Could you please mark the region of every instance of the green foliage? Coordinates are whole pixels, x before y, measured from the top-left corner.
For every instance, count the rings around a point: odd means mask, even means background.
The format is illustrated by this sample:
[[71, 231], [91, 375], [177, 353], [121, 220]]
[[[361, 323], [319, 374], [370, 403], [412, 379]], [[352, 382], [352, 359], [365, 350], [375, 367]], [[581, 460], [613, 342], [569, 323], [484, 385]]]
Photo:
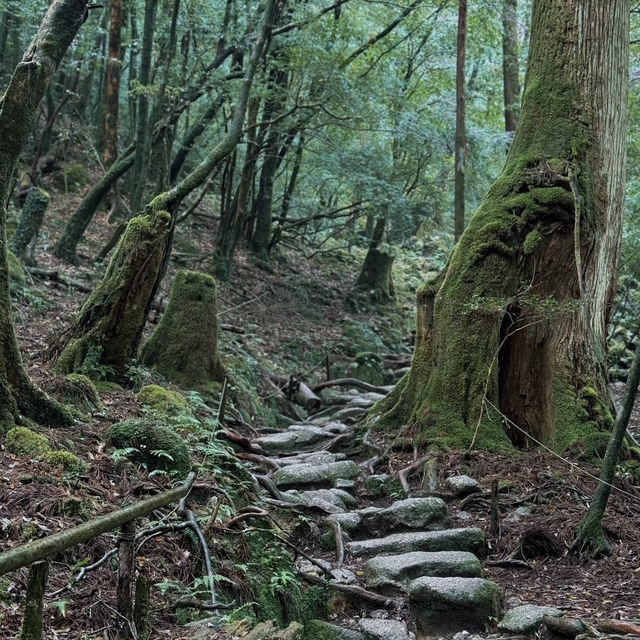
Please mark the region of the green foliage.
[[76, 455], [68, 451], [48, 451], [42, 456], [42, 460], [53, 467], [61, 467], [66, 471], [73, 474], [80, 474], [87, 470], [87, 464]]
[[96, 344], [91, 344], [87, 349], [79, 370], [81, 374], [93, 380], [102, 381], [115, 374], [115, 368], [111, 366], [103, 364], [101, 360], [104, 349], [102, 345]]
[[109, 430], [106, 437], [107, 441], [118, 450], [124, 451], [127, 458], [140, 463], [150, 470], [159, 470], [174, 471], [182, 476], [190, 469], [189, 448], [184, 439], [172, 429], [164, 425], [156, 424], [154, 420], [136, 419], [130, 419], [115, 424]]
[[73, 193], [77, 191], [88, 183], [90, 179], [89, 173], [85, 165], [80, 163], [72, 163], [59, 172], [54, 175], [54, 185], [60, 190]]

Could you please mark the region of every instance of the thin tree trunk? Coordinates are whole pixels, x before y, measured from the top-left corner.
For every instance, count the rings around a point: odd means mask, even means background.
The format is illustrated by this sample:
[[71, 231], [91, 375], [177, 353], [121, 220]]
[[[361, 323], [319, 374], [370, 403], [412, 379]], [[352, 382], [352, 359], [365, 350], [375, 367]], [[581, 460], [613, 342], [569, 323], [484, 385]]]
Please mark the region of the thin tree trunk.
[[520, 95], [519, 66], [519, 53], [517, 19], [518, 11], [518, 0], [504, 0], [503, 9], [503, 69], [504, 103], [505, 131], [509, 134], [513, 134], [517, 126], [517, 114]]
[[454, 213], [455, 238], [457, 242], [462, 235], [465, 225], [465, 175], [466, 153], [466, 125], [465, 121], [466, 115], [465, 79], [467, 16], [467, 0], [459, 0], [458, 19], [457, 46], [456, 79], [456, 121], [455, 144], [455, 190]]
[[582, 554], [596, 557], [611, 554], [611, 546], [606, 537], [603, 526], [603, 520], [615, 478], [616, 467], [619, 459], [640, 383], [640, 345], [637, 343], [635, 358], [627, 381], [623, 407], [616, 420], [606, 451], [602, 465], [599, 482], [587, 513], [578, 530], [573, 547]]
[[105, 127], [104, 162], [106, 167], [110, 167], [118, 156], [118, 124], [121, 68], [121, 33], [123, 16], [122, 11], [122, 0], [111, 0], [110, 17], [109, 56], [107, 66], [105, 120]]

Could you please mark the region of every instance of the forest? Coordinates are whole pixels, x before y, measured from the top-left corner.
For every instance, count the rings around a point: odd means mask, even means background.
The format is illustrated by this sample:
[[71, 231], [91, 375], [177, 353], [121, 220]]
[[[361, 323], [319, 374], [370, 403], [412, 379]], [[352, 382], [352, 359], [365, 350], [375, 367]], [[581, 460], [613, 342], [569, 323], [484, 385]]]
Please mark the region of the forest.
[[92, 640], [632, 640], [640, 632], [640, 268], [640, 2], [614, 0], [0, 0], [0, 638]]

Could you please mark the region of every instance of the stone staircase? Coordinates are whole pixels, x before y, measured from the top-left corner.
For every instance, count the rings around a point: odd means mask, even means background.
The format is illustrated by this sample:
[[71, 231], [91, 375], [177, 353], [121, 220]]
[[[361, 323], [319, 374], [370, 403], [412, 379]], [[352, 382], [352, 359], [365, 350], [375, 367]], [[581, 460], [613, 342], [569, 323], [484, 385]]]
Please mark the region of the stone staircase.
[[[254, 440], [265, 453], [272, 470], [267, 481], [263, 480], [273, 502], [297, 505], [316, 522], [325, 551], [318, 554], [319, 548], [311, 539], [305, 551], [316, 556], [298, 563], [302, 575], [322, 573], [336, 588], [350, 595], [348, 611], [358, 611], [331, 621], [313, 620], [305, 626], [303, 638], [310, 640], [397, 640], [449, 636], [461, 631], [482, 631], [501, 614], [502, 588], [483, 577], [482, 564], [486, 548], [484, 532], [477, 528], [451, 528], [448, 505], [441, 497], [419, 490], [403, 499], [393, 501], [383, 493], [394, 477], [373, 475], [371, 466], [348, 456], [345, 446], [354, 442], [354, 428], [327, 415], [277, 432], [267, 433]], [[472, 479], [460, 477], [449, 484], [449, 493], [459, 496], [475, 489]], [[374, 394], [355, 396], [350, 406], [364, 412], [377, 399]], [[330, 557], [326, 549], [336, 551]]]

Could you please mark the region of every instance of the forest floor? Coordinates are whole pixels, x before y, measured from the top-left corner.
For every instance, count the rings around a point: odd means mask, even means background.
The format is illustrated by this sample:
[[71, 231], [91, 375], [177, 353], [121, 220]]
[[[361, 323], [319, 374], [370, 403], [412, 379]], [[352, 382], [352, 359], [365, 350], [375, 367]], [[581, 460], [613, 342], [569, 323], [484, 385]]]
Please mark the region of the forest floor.
[[[494, 479], [508, 484], [510, 490], [503, 496], [500, 535], [488, 538], [491, 547], [485, 574], [506, 588], [506, 598], [562, 608], [572, 617], [640, 619], [640, 492], [627, 477], [618, 482], [626, 494], [614, 492], [607, 515], [607, 529], [616, 545], [612, 557], [598, 561], [581, 561], [567, 551], [596, 483], [597, 468], [583, 463], [569, 463], [545, 452], [524, 453], [512, 458], [480, 452], [465, 456], [453, 453], [439, 457], [440, 477], [467, 472], [488, 490]], [[376, 307], [353, 294], [353, 282], [364, 254], [364, 249], [329, 252], [306, 258], [294, 250], [285, 249], [268, 272], [258, 267], [241, 251], [230, 281], [219, 286], [220, 322], [231, 327], [220, 334], [222, 358], [248, 353], [280, 374], [297, 374], [311, 382], [325, 376], [320, 368], [328, 354], [337, 374], [353, 372], [356, 354], [362, 351], [410, 353], [410, 337], [414, 322], [413, 292], [433, 263], [418, 254], [397, 258], [396, 284], [400, 284], [401, 299], [392, 308]], [[72, 450], [91, 465], [85, 477], [71, 482], [33, 460], [17, 459], [0, 446], [0, 548], [4, 549], [71, 526], [91, 514], [105, 513], [135, 497], [168, 485], [168, 478], [118, 468], [103, 441], [103, 435], [111, 423], [140, 415], [142, 410], [132, 391], [118, 389], [100, 392], [107, 411], [92, 422], [65, 429], [43, 429], [53, 446]], [[55, 379], [47, 361], [48, 350], [65, 331], [87, 293], [45, 277], [30, 284], [15, 301], [19, 339], [30, 376], [47, 389]], [[96, 630], [109, 626], [115, 601], [115, 572], [107, 564], [73, 589], [48, 600], [47, 623], [50, 638], [103, 638]], [[171, 606], [174, 584], [192, 580], [188, 551], [168, 535], [150, 540], [143, 555], [155, 587], [152, 591], [154, 638], [180, 638], [189, 636], [176, 622]], [[80, 197], [55, 195], [38, 256], [38, 267], [91, 288], [104, 268], [90, 261], [114, 230], [100, 213], [79, 253], [84, 261], [78, 268], [63, 264], [49, 253], [60, 226]], [[178, 230], [174, 255], [160, 297], [166, 301], [175, 271], [185, 268], [210, 271], [216, 222], [205, 206]], [[26, 573], [23, 569], [10, 579], [0, 578], [0, 638], [15, 637], [21, 615]], [[97, 559], [114, 545], [115, 537], [110, 534], [68, 553], [52, 568], [49, 592], [63, 588], [83, 558]], [[454, 521], [489, 530], [488, 499], [484, 493], [454, 514]], [[408, 463], [411, 453], [400, 451], [391, 456], [387, 471], [396, 472]], [[514, 556], [529, 566], [499, 565]], [[241, 584], [237, 571], [228, 566], [227, 578]], [[252, 389], [255, 394], [267, 396], [268, 387]], [[640, 407], [634, 413], [634, 424], [640, 426]], [[215, 552], [225, 568], [225, 552]]]

